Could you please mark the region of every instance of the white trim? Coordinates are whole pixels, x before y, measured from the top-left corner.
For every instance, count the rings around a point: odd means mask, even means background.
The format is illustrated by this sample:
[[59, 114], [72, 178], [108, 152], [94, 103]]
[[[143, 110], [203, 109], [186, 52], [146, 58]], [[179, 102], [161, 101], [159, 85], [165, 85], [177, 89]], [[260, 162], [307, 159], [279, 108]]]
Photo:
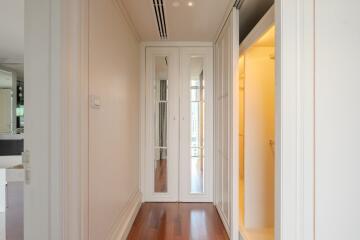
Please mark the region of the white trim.
[[234, 7], [235, 3], [236, 0], [233, 0], [229, 1], [229, 2], [225, 12], [224, 16], [220, 25], [218, 28], [214, 37], [214, 43], [216, 43], [221, 35], [222, 33], [223, 28], [225, 27], [227, 22]]
[[232, 177], [230, 183], [231, 181], [231, 233], [230, 237], [235, 240], [239, 233], [239, 214], [240, 210], [239, 205], [239, 181], [240, 177], [239, 160], [239, 128], [240, 124], [239, 111], [239, 73], [238, 69], [239, 53], [239, 11], [234, 7], [231, 15], [232, 29], [231, 27], [232, 33], [231, 43], [232, 53], [232, 82], [229, 83], [232, 84], [232, 92], [230, 92], [232, 99], [231, 107], [232, 111], [231, 118], [232, 129], [231, 142], [232, 142], [230, 150], [231, 156], [231, 173]]
[[143, 193], [143, 197], [142, 201], [144, 201], [145, 189], [146, 181], [145, 177], [146, 171], [145, 173], [146, 155], [146, 100], [146, 48], [142, 43], [140, 46], [140, 102], [139, 100], [140, 108], [140, 122], [139, 120], [140, 126], [140, 133], [139, 131], [140, 139], [140, 145], [139, 152], [140, 150], [139, 157], [140, 155], [139, 174], [140, 191]]
[[85, 240], [89, 238], [88, 227], [88, 125], [88, 28], [89, 6], [88, 0], [67, 0], [62, 4], [63, 10], [62, 16], [63, 32], [62, 45], [63, 49], [70, 49], [62, 53], [62, 64], [63, 68], [61, 72], [62, 77], [63, 101], [63, 125], [64, 129], [63, 134], [64, 154], [63, 169], [63, 200], [64, 204], [63, 217], [63, 239], [76, 239]]
[[264, 33], [274, 25], [275, 21], [275, 8], [276, 7], [272, 6], [261, 19], [246, 37], [240, 44], [239, 51], [240, 55], [244, 54], [245, 51], [252, 45], [261, 37], [262, 37]]
[[314, 136], [314, 98], [313, 94], [314, 86], [314, 9], [314, 0], [279, 0], [275, 2], [276, 44], [276, 117], [276, 128], [282, 130], [277, 132], [276, 143], [276, 224], [275, 233], [276, 239], [288, 240], [314, 239]]
[[219, 215], [225, 229], [228, 235], [229, 237], [230, 235], [230, 227], [229, 229], [230, 224], [227, 221], [224, 215], [222, 210], [220, 209], [218, 205], [215, 204], [215, 209], [216, 207], [217, 212]]
[[142, 194], [138, 191], [134, 194], [133, 194], [129, 200], [124, 208], [124, 209], [120, 215], [121, 216], [115, 225], [114, 225], [109, 238], [106, 239], [111, 240], [126, 240], [127, 237], [129, 233], [142, 204]]

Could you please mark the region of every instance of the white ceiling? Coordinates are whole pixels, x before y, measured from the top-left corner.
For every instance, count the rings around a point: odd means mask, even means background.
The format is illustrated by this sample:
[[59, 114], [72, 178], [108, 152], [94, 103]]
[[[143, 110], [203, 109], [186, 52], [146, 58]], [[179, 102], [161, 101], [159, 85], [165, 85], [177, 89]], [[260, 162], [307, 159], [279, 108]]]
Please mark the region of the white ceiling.
[[[167, 26], [168, 40], [173, 41], [213, 41], [230, 5], [235, 1], [231, 0], [164, 0], [165, 8], [165, 15]], [[153, 9], [152, 0], [117, 0], [122, 2], [130, 17], [142, 41], [156, 41], [160, 40], [156, 22], [155, 14]], [[193, 6], [189, 8], [188, 3], [189, 1], [193, 2]], [[179, 6], [175, 7], [176, 3], [177, 2]]]
[[0, 0], [0, 62], [6, 61], [10, 59], [23, 59], [24, 53], [24, 0]]

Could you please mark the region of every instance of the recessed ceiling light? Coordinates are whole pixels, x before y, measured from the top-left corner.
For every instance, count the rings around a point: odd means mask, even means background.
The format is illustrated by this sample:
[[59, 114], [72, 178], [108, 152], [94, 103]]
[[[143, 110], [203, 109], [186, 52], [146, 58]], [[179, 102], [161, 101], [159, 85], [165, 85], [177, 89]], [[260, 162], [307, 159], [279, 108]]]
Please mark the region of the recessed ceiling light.
[[179, 7], [180, 5], [181, 4], [177, 1], [174, 1], [172, 4], [173, 7]]
[[189, 7], [191, 7], [195, 4], [191, 1], [189, 1], [188, 4]]

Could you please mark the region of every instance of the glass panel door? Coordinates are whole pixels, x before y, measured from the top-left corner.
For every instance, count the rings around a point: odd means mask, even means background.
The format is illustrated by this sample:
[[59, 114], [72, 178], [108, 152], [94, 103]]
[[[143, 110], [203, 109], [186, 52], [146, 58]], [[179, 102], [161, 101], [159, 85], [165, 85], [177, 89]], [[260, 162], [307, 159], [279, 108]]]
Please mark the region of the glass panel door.
[[190, 120], [191, 142], [190, 148], [191, 148], [191, 161], [190, 165], [191, 181], [191, 193], [204, 193], [204, 161], [205, 156], [204, 152], [205, 126], [205, 89], [204, 72], [203, 65], [204, 59], [201, 57], [191, 57], [190, 62], [190, 84], [189, 88], [190, 92], [190, 107], [191, 111]]
[[179, 59], [178, 48], [153, 48], [151, 47], [146, 49], [146, 84], [147, 88], [146, 101], [146, 122], [147, 120], [146, 133], [145, 186], [145, 197], [146, 201], [178, 201], [178, 167], [179, 125], [178, 121], [179, 115], [179, 96], [178, 92], [179, 74]]
[[211, 202], [212, 200], [212, 105], [212, 48], [181, 48], [181, 82], [182, 86], [181, 97], [181, 111], [182, 119], [180, 127], [181, 146], [180, 147], [180, 164], [181, 168], [180, 177], [180, 186], [181, 190], [180, 197], [180, 201]]
[[145, 201], [164, 202], [180, 201], [185, 202], [212, 202], [213, 188], [212, 176], [213, 168], [213, 128], [212, 71], [212, 47], [187, 48], [169, 47], [148, 47], [146, 53], [146, 146], [144, 170], [145, 178], [143, 185], [145, 189]]

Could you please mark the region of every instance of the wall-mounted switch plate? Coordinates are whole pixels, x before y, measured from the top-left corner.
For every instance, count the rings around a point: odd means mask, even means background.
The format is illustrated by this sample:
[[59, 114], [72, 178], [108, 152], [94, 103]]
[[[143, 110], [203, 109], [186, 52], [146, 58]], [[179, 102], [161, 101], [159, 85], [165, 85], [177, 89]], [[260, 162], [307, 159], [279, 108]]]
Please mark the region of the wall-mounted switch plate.
[[101, 100], [99, 96], [91, 95], [90, 98], [90, 105], [92, 109], [100, 109], [101, 105]]

